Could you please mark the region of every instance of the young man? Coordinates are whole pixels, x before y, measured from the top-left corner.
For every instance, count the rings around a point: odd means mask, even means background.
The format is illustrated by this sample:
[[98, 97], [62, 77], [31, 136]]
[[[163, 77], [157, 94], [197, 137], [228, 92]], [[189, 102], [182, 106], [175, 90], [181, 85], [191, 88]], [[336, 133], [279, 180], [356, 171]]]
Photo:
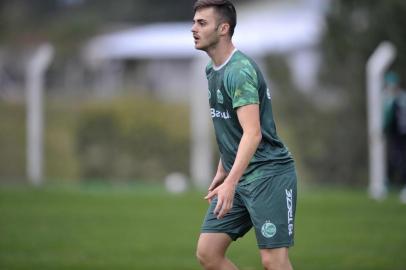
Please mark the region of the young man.
[[218, 145], [221, 154], [217, 172], [209, 188], [209, 193], [205, 198], [211, 203], [205, 218], [197, 246], [197, 257], [204, 269], [237, 269], [235, 265], [225, 257], [226, 251], [232, 241], [242, 236], [254, 226], [264, 269], [292, 270], [288, 255], [288, 248], [293, 245], [295, 208], [296, 204], [296, 175], [293, 160], [289, 152], [277, 136], [272, 112], [270, 92], [259, 69], [253, 61], [235, 48], [232, 42], [232, 37], [236, 23], [236, 12], [234, 6], [228, 0], [198, 0], [194, 6], [194, 15], [192, 31], [196, 49], [206, 51], [211, 61], [206, 68], [209, 90], [208, 96]]

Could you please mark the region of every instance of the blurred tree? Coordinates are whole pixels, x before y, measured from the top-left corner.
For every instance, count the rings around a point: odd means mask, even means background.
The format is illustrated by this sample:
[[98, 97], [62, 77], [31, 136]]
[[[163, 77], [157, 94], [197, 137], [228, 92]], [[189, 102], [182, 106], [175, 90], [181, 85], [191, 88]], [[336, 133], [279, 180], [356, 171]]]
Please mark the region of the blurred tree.
[[395, 44], [398, 50], [398, 57], [394, 66], [401, 74], [402, 79], [406, 76], [406, 49], [406, 27], [406, 18], [404, 15], [406, 11], [406, 2], [401, 0], [382, 1], [354, 0], [343, 0], [339, 1], [332, 1], [331, 9], [327, 17], [327, 25], [322, 48], [323, 48], [325, 68], [321, 78], [329, 82], [339, 85], [347, 84], [352, 85], [354, 81], [354, 75], [358, 74], [363, 76], [356, 76], [361, 79], [358, 83], [364, 79], [363, 74], [366, 61], [371, 54], [381, 41], [388, 40]]
[[342, 0], [340, 1], [331, 1], [331, 6], [326, 19], [326, 29], [322, 43], [323, 64], [320, 75], [324, 91], [334, 92], [341, 99], [340, 106], [328, 110], [320, 120], [325, 122], [319, 124], [330, 127], [318, 138], [324, 142], [324, 147], [318, 161], [313, 164], [314, 169], [319, 170], [318, 176], [319, 180], [336, 182], [363, 183], [367, 182], [367, 156], [368, 152], [367, 142], [365, 66], [368, 58], [378, 45], [385, 40], [389, 40], [397, 47], [398, 56], [392, 68], [399, 72], [404, 83], [406, 76], [406, 2], [402, 0], [381, 1], [359, 0]]
[[[91, 35], [112, 27], [122, 28], [130, 25], [154, 22], [187, 21], [192, 19], [192, 9], [193, 1], [185, 0], [168, 1], [164, 0], [122, 0], [118, 1], [102, 0], [43, 0], [39, 1], [21, 0], [1, 0], [0, 5], [0, 43], [25, 46], [45, 40], [53, 43], [63, 51], [75, 52], [82, 41], [87, 40]], [[238, 0], [237, 2], [243, 2], [248, 0]]]
[[293, 137], [293, 143], [289, 142], [294, 155], [305, 170], [301, 172], [301, 176], [312, 182], [363, 185], [368, 181], [368, 154], [367, 141], [365, 65], [370, 55], [383, 40], [389, 40], [397, 47], [398, 55], [396, 60], [391, 68], [398, 72], [403, 80], [403, 88], [406, 77], [406, 12], [406, 2], [402, 0], [381, 1], [375, 0], [340, 0], [332, 2], [326, 17], [325, 31], [320, 47], [322, 55], [322, 65], [320, 72], [321, 87], [310, 95], [291, 90], [296, 88], [291, 83], [286, 60], [281, 57], [272, 56], [268, 62], [269, 74], [284, 97], [278, 98], [274, 105], [278, 115], [282, 117], [292, 131], [287, 137]]

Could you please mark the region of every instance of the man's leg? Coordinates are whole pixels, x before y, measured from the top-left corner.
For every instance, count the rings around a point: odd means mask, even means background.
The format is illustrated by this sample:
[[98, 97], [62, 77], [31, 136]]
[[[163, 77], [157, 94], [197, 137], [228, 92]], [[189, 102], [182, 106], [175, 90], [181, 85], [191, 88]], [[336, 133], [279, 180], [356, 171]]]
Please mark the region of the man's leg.
[[265, 270], [291, 270], [293, 269], [288, 256], [288, 248], [284, 247], [283, 248], [265, 249], [260, 249], [260, 253], [262, 262], [262, 264]]
[[201, 233], [198, 241], [196, 255], [200, 263], [204, 269], [209, 270], [236, 270], [237, 268], [232, 262], [225, 257], [226, 251], [232, 241], [232, 240], [227, 234], [223, 233]]
[[258, 245], [264, 269], [269, 270], [291, 270], [292, 268], [288, 256], [288, 247], [293, 246], [294, 242], [294, 223], [296, 204], [296, 195], [297, 191], [296, 184], [296, 175], [294, 167], [284, 173], [267, 178], [259, 179], [246, 186], [246, 190], [243, 194], [249, 194], [243, 199], [247, 200], [247, 207], [254, 227]]

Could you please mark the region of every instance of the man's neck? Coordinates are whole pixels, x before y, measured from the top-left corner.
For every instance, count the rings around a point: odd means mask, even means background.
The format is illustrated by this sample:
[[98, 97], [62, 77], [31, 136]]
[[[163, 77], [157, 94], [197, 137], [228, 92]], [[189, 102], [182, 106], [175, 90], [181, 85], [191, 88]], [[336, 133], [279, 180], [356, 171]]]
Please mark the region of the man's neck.
[[228, 42], [224, 44], [217, 44], [217, 46], [207, 51], [207, 53], [212, 60], [214, 65], [218, 67], [222, 65], [229, 57], [233, 52], [235, 48], [232, 42]]

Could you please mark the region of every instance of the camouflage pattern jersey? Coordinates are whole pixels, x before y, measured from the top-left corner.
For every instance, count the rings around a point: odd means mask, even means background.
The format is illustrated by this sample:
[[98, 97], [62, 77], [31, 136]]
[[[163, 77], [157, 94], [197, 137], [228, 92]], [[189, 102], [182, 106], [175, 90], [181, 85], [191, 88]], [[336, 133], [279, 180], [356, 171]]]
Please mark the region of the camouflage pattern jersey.
[[219, 148], [221, 161], [226, 171], [230, 171], [234, 163], [238, 148], [243, 132], [242, 128], [237, 117], [236, 111], [239, 107], [251, 104], [259, 104], [262, 139], [242, 178], [240, 179], [240, 183], [248, 183], [261, 178], [279, 174], [289, 170], [294, 169], [293, 160], [289, 151], [278, 137], [272, 111], [271, 98], [271, 93], [260, 71], [255, 62], [239, 51], [235, 50], [230, 57], [222, 66], [215, 67], [211, 61], [206, 68], [206, 72], [209, 90], [208, 94], [210, 107], [210, 111], [214, 126], [217, 143]]

